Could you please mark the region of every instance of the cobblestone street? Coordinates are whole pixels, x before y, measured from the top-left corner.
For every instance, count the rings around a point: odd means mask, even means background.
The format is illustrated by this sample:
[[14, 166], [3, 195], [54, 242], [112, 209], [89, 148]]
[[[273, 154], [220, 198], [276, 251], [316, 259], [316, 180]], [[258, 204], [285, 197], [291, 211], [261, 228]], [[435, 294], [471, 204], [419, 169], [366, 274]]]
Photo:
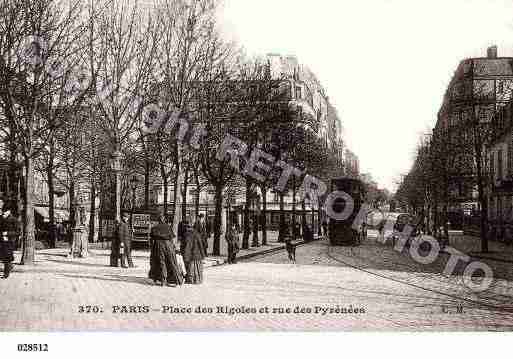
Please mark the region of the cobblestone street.
[[[460, 276], [446, 277], [440, 273], [447, 258], [443, 258], [429, 266], [417, 264], [407, 255], [394, 252], [390, 247], [374, 243], [372, 239], [358, 248], [328, 247], [326, 240], [297, 247], [297, 264], [290, 264], [283, 250], [232, 265], [212, 266], [205, 269], [205, 284], [198, 286], [186, 285], [177, 288], [157, 287], [146, 276], [148, 267], [146, 257], [135, 253], [136, 269], [128, 270], [107, 267], [104, 263], [80, 260], [71, 263], [64, 258], [53, 255], [40, 255], [35, 267], [16, 267], [12, 277], [0, 281], [0, 329], [5, 330], [205, 330], [211, 329], [232, 330], [430, 330], [513, 329], [513, 315], [511, 311], [511, 297], [497, 294], [498, 288], [511, 288], [511, 270], [504, 270], [498, 283], [488, 292], [474, 294], [462, 284]], [[258, 313], [240, 313], [254, 308]], [[85, 311], [91, 309], [92, 313], [80, 313], [81, 305]], [[205, 313], [194, 313], [198, 307]], [[186, 313], [169, 313], [175, 310]], [[232, 307], [235, 314], [228, 313]]]

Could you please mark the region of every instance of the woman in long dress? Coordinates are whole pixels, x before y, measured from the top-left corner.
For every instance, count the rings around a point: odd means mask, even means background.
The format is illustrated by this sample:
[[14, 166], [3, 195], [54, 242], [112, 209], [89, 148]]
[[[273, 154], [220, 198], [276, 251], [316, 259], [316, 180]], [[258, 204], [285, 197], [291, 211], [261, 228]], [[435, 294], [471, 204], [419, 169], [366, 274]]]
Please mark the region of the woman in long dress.
[[239, 243], [238, 232], [236, 227], [234, 223], [232, 222], [228, 227], [225, 237], [227, 243], [228, 251], [228, 258], [227, 262], [230, 264], [235, 264], [236, 262], [236, 256], [239, 250]]
[[149, 278], [153, 280], [156, 283], [160, 282], [161, 287], [165, 282], [168, 286], [183, 285], [183, 274], [178, 264], [176, 256], [176, 250], [172, 240], [175, 237], [170, 226], [166, 224], [164, 216], [159, 217], [160, 223], [151, 229], [150, 239], [151, 243], [150, 265]]
[[203, 260], [206, 256], [206, 252], [204, 246], [203, 239], [197, 230], [196, 230], [189, 225], [186, 227], [185, 238], [186, 238], [185, 249], [183, 257], [187, 273], [186, 279], [186, 283], [195, 284], [201, 284], [203, 280]]

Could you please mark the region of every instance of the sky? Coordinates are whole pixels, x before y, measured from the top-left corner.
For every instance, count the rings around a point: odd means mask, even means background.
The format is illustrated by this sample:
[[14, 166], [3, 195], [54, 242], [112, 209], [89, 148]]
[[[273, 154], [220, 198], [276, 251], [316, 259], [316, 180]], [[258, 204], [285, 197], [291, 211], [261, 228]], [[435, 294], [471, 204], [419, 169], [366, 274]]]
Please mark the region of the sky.
[[513, 56], [513, 2], [504, 0], [433, 0], [429, 1], [413, 0], [314, 0], [226, 0], [221, 17], [225, 33], [235, 39], [252, 55], [264, 55], [270, 52], [297, 56], [299, 61], [310, 68], [319, 78], [331, 101], [337, 109], [345, 131], [345, 139], [348, 147], [359, 156], [361, 172], [369, 172], [380, 186], [394, 191], [401, 176], [408, 172], [413, 163], [415, 149], [421, 135], [428, 132], [435, 126], [437, 113], [447, 86], [460, 61], [464, 58], [486, 56], [486, 47], [497, 44], [499, 56]]

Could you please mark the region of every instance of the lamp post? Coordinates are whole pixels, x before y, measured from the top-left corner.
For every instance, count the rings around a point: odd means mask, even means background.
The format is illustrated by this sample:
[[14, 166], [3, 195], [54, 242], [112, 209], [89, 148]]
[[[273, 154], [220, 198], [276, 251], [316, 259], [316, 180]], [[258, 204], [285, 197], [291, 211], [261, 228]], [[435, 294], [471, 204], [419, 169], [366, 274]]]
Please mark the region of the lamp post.
[[130, 225], [133, 227], [133, 216], [135, 205], [136, 195], [136, 191], [138, 184], [138, 179], [136, 175], [134, 174], [130, 180], [130, 183], [132, 191], [131, 211]]
[[118, 223], [121, 218], [121, 185], [120, 176], [122, 168], [121, 167], [121, 158], [122, 154], [118, 149], [112, 155], [111, 167], [114, 172], [115, 176], [115, 219]]
[[[121, 185], [120, 181], [121, 165], [121, 153], [118, 149], [112, 154], [111, 163], [111, 168], [115, 175], [115, 222], [117, 226], [121, 221]], [[116, 238], [112, 238], [111, 250], [110, 259], [110, 266], [117, 267], [120, 256], [120, 245]]]
[[75, 210], [74, 217], [73, 221], [74, 225], [72, 229], [72, 241], [71, 248], [69, 256], [72, 258], [81, 257], [88, 257], [88, 239], [85, 235], [85, 228], [84, 224], [85, 220], [85, 215], [84, 200], [81, 195], [77, 195], [74, 203], [75, 205]]
[[260, 246], [258, 236], [259, 225], [260, 207], [260, 200], [259, 196], [256, 191], [252, 191], [252, 196], [253, 218], [253, 237], [251, 246], [254, 247], [258, 247]]

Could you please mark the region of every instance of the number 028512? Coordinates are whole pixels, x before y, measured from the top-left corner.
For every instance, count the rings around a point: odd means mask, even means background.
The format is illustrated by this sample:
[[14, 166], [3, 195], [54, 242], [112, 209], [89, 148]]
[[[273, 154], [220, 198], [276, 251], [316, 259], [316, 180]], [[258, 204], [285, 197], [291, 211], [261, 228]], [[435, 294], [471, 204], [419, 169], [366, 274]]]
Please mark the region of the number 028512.
[[19, 351], [26, 352], [47, 352], [48, 350], [48, 344], [18, 344], [17, 346], [17, 350]]

